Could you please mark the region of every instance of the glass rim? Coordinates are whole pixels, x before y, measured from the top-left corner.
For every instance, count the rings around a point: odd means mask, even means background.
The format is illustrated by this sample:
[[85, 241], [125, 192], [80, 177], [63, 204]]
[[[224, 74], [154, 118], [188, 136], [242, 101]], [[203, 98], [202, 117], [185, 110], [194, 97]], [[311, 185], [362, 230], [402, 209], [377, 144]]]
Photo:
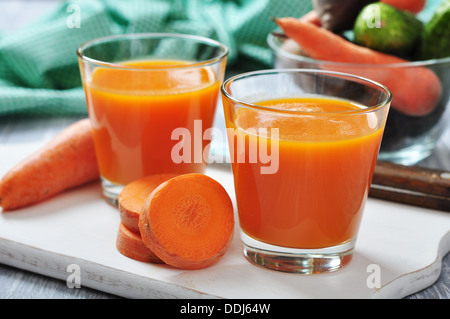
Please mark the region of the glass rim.
[[[392, 94], [388, 88], [382, 84], [372, 80], [359, 76], [347, 73], [314, 69], [294, 68], [281, 68], [277, 69], [270, 69], [246, 72], [232, 76], [223, 82], [221, 86], [221, 92], [225, 97], [233, 102], [245, 107], [252, 109], [255, 109], [279, 113], [303, 115], [320, 115], [339, 114], [343, 115], [352, 114], [360, 114], [374, 112], [389, 106], [392, 100]], [[260, 75], [277, 74], [275, 73], [296, 74], [294, 73], [309, 74], [319, 74], [331, 76], [338, 76], [346, 80], [351, 79], [356, 80], [359, 82], [366, 82], [371, 84], [384, 91], [387, 96], [383, 101], [373, 106], [368, 106], [364, 108], [352, 110], [316, 112], [312, 111], [304, 111], [284, 109], [279, 109], [268, 106], [263, 106], [252, 103], [242, 101], [239, 99], [234, 97], [227, 89], [232, 82], [243, 79]]]
[[[228, 56], [229, 52], [228, 47], [219, 41], [198, 35], [178, 33], [160, 32], [150, 32], [148, 33], [132, 33], [113, 35], [95, 38], [88, 41], [80, 45], [76, 51], [78, 58], [84, 61], [98, 66], [126, 70], [144, 70], [148, 71], [153, 70], [158, 70], [170, 68], [179, 69], [189, 68], [208, 65], [222, 61]], [[207, 44], [220, 48], [222, 52], [213, 58], [202, 61], [195, 61], [180, 65], [166, 65], [158, 67], [142, 67], [126, 65], [114, 62], [109, 62], [89, 57], [84, 52], [86, 49], [95, 45], [106, 43], [118, 40], [139, 39], [166, 38], [164, 37], [194, 40], [199, 43]]]
[[309, 57], [300, 55], [283, 50], [274, 40], [278, 38], [275, 34], [269, 33], [266, 40], [268, 45], [272, 51], [278, 54], [287, 58], [292, 59], [299, 62], [305, 62], [324, 65], [341, 67], [364, 68], [394, 68], [417, 67], [430, 66], [442, 64], [446, 63], [450, 63], [450, 57], [446, 57], [442, 58], [425, 60], [410, 61], [394, 63], [388, 63], [376, 64], [362, 63], [340, 62], [333, 61], [319, 60]]

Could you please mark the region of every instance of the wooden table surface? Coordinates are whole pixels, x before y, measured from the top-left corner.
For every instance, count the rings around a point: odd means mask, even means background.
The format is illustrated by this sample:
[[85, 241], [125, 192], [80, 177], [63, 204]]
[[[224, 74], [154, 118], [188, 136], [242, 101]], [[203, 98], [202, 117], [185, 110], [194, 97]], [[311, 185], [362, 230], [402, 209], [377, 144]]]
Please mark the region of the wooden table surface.
[[[0, 298], [5, 299], [100, 299], [122, 298], [109, 294], [84, 287], [70, 289], [64, 281], [59, 280], [0, 264]], [[40, 131], [41, 136], [32, 136], [38, 138], [45, 136], [53, 135], [77, 119], [73, 118], [41, 119], [20, 119], [12, 117], [0, 117], [0, 143], [15, 143], [24, 138], [30, 138], [30, 132]], [[57, 0], [34, 1], [2, 0], [0, 4], [0, 32], [7, 32], [13, 31], [26, 23], [32, 18], [36, 18], [40, 12], [44, 12], [54, 6]], [[450, 253], [443, 257], [441, 273], [436, 282], [432, 286], [405, 298], [414, 299], [450, 299]], [[440, 140], [436, 149], [430, 157], [420, 163], [420, 166], [444, 169], [450, 171], [450, 125]]]

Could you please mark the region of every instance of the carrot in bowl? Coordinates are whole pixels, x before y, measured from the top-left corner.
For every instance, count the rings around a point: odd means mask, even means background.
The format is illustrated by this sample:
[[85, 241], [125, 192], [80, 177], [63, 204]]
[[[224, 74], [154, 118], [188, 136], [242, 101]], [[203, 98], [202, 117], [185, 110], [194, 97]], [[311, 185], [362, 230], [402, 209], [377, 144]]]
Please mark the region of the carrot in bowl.
[[[442, 92], [442, 85], [436, 74], [426, 67], [393, 67], [385, 66], [386, 64], [407, 63], [408, 61], [395, 56], [375, 51], [371, 49], [357, 45], [327, 30], [310, 23], [306, 23], [298, 19], [290, 17], [274, 19], [287, 36], [297, 42], [305, 53], [313, 59], [325, 61], [351, 63], [353, 67], [348, 66], [342, 67], [327, 65], [327, 69], [354, 74], [374, 80], [386, 86], [391, 91], [393, 96], [392, 107], [406, 114], [413, 116], [423, 116], [433, 111], [440, 99]], [[376, 66], [383, 63], [382, 67]]]
[[120, 223], [118, 232], [117, 236], [116, 245], [117, 250], [122, 254], [127, 257], [139, 261], [160, 264], [164, 263], [161, 259], [154, 254], [150, 249], [145, 246], [141, 238], [140, 234], [133, 232], [122, 223]]
[[61, 132], [53, 139], [36, 152], [13, 167], [0, 181], [0, 205], [4, 211], [10, 211], [37, 203], [65, 190], [99, 179], [99, 173], [89, 119], [83, 119], [73, 124]]
[[142, 208], [139, 221], [139, 228], [143, 242], [148, 247], [162, 260], [167, 264], [180, 269], [201, 269], [212, 265], [219, 261], [228, 249], [232, 239], [234, 230], [234, 215], [232, 202], [227, 192], [220, 183], [208, 176], [201, 174], [194, 173], [177, 176], [163, 183], [152, 192]]
[[133, 232], [140, 233], [139, 228], [139, 217], [140, 211], [144, 203], [153, 190], [159, 186], [162, 183], [178, 175], [175, 174], [155, 174], [140, 178], [126, 185], [120, 193], [118, 199], [118, 207], [120, 214], [120, 218], [122, 223]]

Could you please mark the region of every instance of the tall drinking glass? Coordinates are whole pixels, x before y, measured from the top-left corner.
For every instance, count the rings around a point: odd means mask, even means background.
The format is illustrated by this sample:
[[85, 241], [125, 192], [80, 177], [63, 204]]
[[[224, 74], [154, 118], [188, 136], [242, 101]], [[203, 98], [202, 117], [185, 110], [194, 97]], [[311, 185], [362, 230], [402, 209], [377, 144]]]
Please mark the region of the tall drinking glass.
[[[81, 46], [77, 51], [92, 129], [104, 195], [109, 202], [116, 205], [118, 195], [125, 184], [149, 174], [170, 173], [179, 174], [196, 172], [201, 173], [206, 168], [207, 160], [204, 156], [198, 157], [191, 150], [194, 144], [194, 135], [196, 129], [201, 134], [213, 124], [219, 90], [224, 74], [228, 50], [224, 45], [216, 41], [198, 36], [166, 33], [151, 33], [147, 34], [129, 34], [96, 39]], [[195, 145], [201, 148], [206, 145]]]
[[224, 82], [221, 89], [229, 144], [244, 255], [252, 262], [263, 267], [288, 272], [308, 274], [333, 271], [339, 269], [350, 261], [355, 244], [376, 161], [391, 100], [391, 94], [387, 88], [375, 82], [356, 76], [341, 73], [316, 70], [285, 69], [257, 71], [235, 76]]

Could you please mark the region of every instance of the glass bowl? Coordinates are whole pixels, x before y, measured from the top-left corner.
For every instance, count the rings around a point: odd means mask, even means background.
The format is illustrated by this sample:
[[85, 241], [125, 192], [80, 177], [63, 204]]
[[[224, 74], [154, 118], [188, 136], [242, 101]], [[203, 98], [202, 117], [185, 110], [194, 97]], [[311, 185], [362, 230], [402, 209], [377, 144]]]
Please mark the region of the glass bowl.
[[[272, 52], [274, 68], [299, 68], [320, 69], [348, 73], [370, 78], [387, 86], [392, 91], [393, 99], [387, 121], [385, 131], [380, 149], [379, 159], [406, 165], [413, 165], [428, 157], [432, 152], [445, 129], [450, 125], [450, 57], [439, 59], [392, 64], [381, 64], [375, 65], [333, 62], [317, 60], [302, 55], [301, 48], [293, 40], [269, 33], [267, 41]], [[396, 104], [396, 91], [408, 89], [400, 83], [394, 92], [388, 85], [379, 79], [387, 75], [392, 77], [401, 72], [418, 72], [422, 68], [426, 68], [432, 71], [437, 77], [441, 85], [440, 92], [430, 111], [423, 114], [410, 114]], [[401, 92], [401, 95], [410, 95], [414, 97], [415, 92]], [[373, 78], [367, 74], [374, 74]]]

